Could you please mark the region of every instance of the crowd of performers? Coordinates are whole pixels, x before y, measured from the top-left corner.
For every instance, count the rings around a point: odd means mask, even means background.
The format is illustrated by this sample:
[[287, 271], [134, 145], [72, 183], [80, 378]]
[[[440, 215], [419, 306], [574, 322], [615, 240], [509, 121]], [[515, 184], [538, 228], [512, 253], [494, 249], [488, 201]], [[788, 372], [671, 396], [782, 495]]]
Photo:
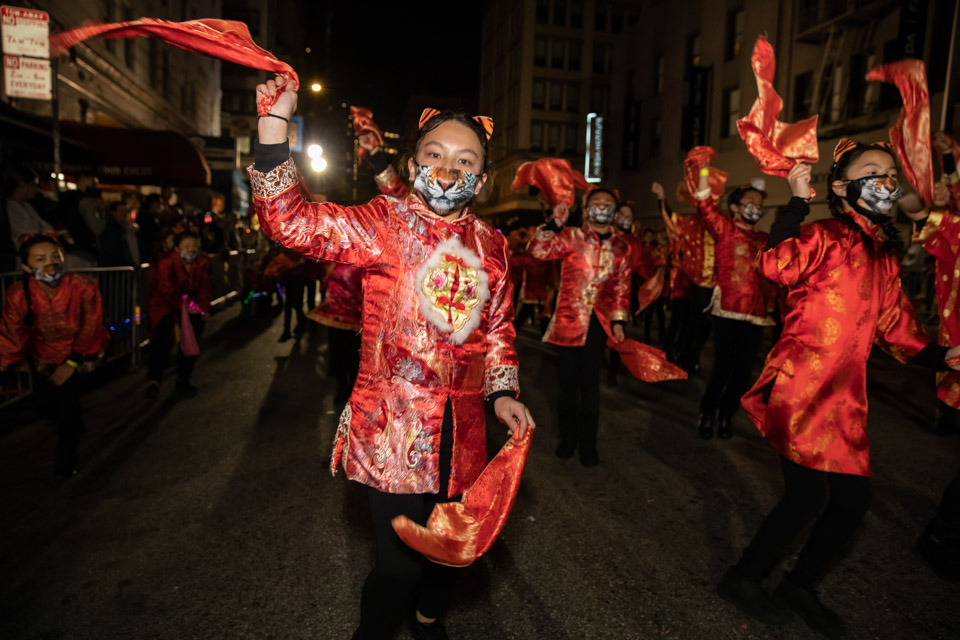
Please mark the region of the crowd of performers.
[[[955, 163], [960, 148], [947, 133], [935, 136], [944, 176], [934, 185], [930, 144], [907, 105], [888, 143], [842, 140], [835, 146], [825, 196], [832, 217], [803, 224], [812, 201], [811, 166], [818, 160], [815, 120], [788, 125], [778, 121], [781, 102], [772, 87], [773, 51], [761, 36], [752, 60], [761, 96], [738, 129], [764, 173], [786, 178], [792, 197], [778, 212], [769, 234], [757, 230], [767, 194], [759, 182], [728, 188], [711, 149], [697, 146], [686, 158], [682, 193], [697, 213], [682, 216], [669, 205], [662, 185], [651, 185], [666, 229], [660, 242], [653, 231], [637, 236], [632, 209], [613, 187], [589, 187], [564, 159], [546, 158], [523, 165], [513, 187], [539, 187], [546, 221], [514, 244], [470, 212], [470, 204], [485, 186], [492, 119], [427, 108], [421, 116], [411, 157], [400, 168], [389, 165], [370, 111], [352, 110], [361, 156], [372, 168], [383, 194], [358, 207], [327, 203], [307, 192], [289, 152], [288, 123], [296, 108], [298, 80], [293, 70], [265, 54], [277, 78], [257, 87], [259, 139], [249, 174], [262, 231], [284, 248], [277, 271], [289, 290], [302, 286], [304, 261], [322, 264], [327, 296], [308, 316], [328, 326], [344, 372], [339, 395], [347, 400], [337, 428], [330, 468], [365, 487], [377, 546], [375, 563], [362, 585], [356, 638], [386, 638], [404, 606], [414, 638], [447, 638], [442, 622], [461, 568], [478, 559], [497, 538], [513, 503], [536, 424], [520, 400], [516, 329], [530, 320], [557, 352], [557, 456], [597, 466], [601, 368], [609, 347], [613, 373], [622, 365], [643, 381], [682, 380], [700, 369], [700, 353], [711, 330], [717, 352], [700, 403], [699, 436], [731, 438], [733, 416], [740, 405], [778, 455], [785, 491], [717, 587], [718, 594], [764, 624], [784, 625], [797, 616], [826, 638], [844, 637], [844, 623], [815, 589], [862, 521], [871, 499], [866, 386], [867, 358], [875, 344], [899, 360], [935, 370], [945, 422], [960, 408], [960, 357], [957, 294], [960, 253], [960, 182]], [[96, 289], [85, 277], [62, 273], [60, 249], [51, 239], [33, 238], [22, 249], [24, 281], [9, 290], [0, 327], [0, 365], [8, 367], [26, 359], [40, 372], [41, 391], [76, 408], [70, 378], [85, 360], [103, 351], [105, 340]], [[207, 267], [197, 255], [196, 239], [185, 234], [159, 265], [154, 331], [157, 354], [151, 347], [151, 380], [158, 380], [175, 331], [182, 337], [178, 381], [189, 392], [190, 356], [209, 306], [202, 284]], [[897, 202], [915, 224], [915, 239], [936, 256], [940, 334], [928, 338], [900, 284], [901, 239], [891, 216]], [[937, 570], [957, 578], [960, 547], [960, 475], [917, 545]], [[671, 311], [664, 352], [626, 337], [625, 327], [639, 314], [652, 323], [667, 303]], [[873, 78], [926, 93], [925, 76], [912, 64], [894, 63], [870, 73]], [[512, 436], [491, 461], [486, 453], [485, 402]], [[771, 595], [762, 585], [788, 546], [805, 534], [798, 558]], [[759, 358], [764, 327], [777, 325], [777, 335], [757, 380], [750, 375]], [[101, 24], [69, 43], [110, 30]], [[905, 175], [917, 193], [901, 199]], [[137, 21], [157, 38], [157, 24]], [[193, 34], [201, 41], [219, 22]], [[66, 452], [57, 466], [72, 464]]]

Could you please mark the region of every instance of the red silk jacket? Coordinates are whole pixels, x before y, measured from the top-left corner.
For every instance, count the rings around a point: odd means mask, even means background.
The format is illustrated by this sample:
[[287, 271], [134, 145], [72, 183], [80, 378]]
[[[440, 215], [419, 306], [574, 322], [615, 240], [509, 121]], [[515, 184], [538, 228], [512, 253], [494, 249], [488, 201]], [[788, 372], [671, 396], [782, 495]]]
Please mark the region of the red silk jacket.
[[51, 299], [31, 277], [28, 283], [34, 322], [29, 328], [24, 322], [27, 306], [22, 283], [15, 283], [7, 289], [0, 325], [0, 365], [4, 367], [20, 363], [26, 355], [39, 364], [59, 366], [73, 353], [84, 355], [95, 355], [103, 352], [111, 339], [104, 325], [100, 290], [96, 281], [82, 274], [66, 273]]
[[629, 316], [630, 273], [630, 248], [622, 238], [614, 234], [602, 240], [587, 224], [580, 228], [563, 227], [558, 233], [541, 226], [527, 248], [534, 258], [545, 261], [561, 260], [561, 276], [556, 309], [542, 341], [561, 346], [584, 346], [592, 312], [609, 322], [626, 321]]
[[[926, 251], [936, 258], [936, 277], [935, 286], [940, 319], [938, 333], [938, 343], [943, 346], [952, 346], [960, 343], [960, 270], [960, 209], [955, 212], [932, 212], [923, 227], [914, 235], [913, 242], [922, 243]], [[960, 371], [937, 372], [937, 395], [942, 402], [956, 409], [960, 409]], [[952, 197], [951, 206], [956, 201]]]
[[181, 307], [184, 296], [195, 303], [206, 313], [210, 313], [212, 286], [212, 262], [206, 254], [199, 253], [188, 271], [177, 251], [172, 251], [158, 261], [155, 279], [155, 287], [150, 292], [148, 303], [148, 313], [151, 330], [155, 330], [158, 323], [170, 313], [174, 313], [174, 322], [179, 325], [181, 316]]
[[325, 293], [322, 303], [308, 313], [307, 317], [321, 324], [335, 328], [354, 331], [360, 331], [362, 323], [362, 303], [363, 299], [362, 282], [362, 271], [356, 267], [345, 264], [337, 264], [324, 279]]
[[511, 256], [511, 267], [519, 270], [521, 274], [520, 284], [521, 288], [519, 300], [523, 302], [545, 304], [549, 286], [553, 275], [551, 265], [534, 258], [528, 253], [516, 253]]
[[447, 399], [453, 408], [453, 453], [448, 495], [455, 496], [471, 485], [486, 464], [484, 397], [500, 390], [519, 391], [507, 240], [469, 212], [449, 224], [435, 214], [413, 193], [402, 199], [380, 195], [365, 205], [349, 207], [328, 203], [308, 203], [299, 196], [295, 163], [290, 159], [265, 174], [249, 168], [256, 212], [263, 230], [272, 240], [319, 261], [334, 261], [356, 266], [363, 271], [362, 351], [359, 375], [337, 430], [331, 464], [333, 474], [342, 464], [348, 478], [388, 493], [437, 493], [439, 489], [439, 458], [440, 432]]
[[767, 312], [768, 302], [773, 294], [773, 288], [763, 282], [756, 265], [757, 256], [765, 249], [768, 237], [767, 233], [754, 230], [751, 226], [723, 214], [714, 200], [709, 195], [704, 199], [698, 199], [698, 211], [705, 225], [715, 239], [716, 283], [709, 311], [715, 316], [745, 321], [753, 324], [767, 326], [775, 324]]
[[674, 212], [663, 216], [671, 243], [671, 250], [677, 257], [676, 266], [694, 286], [712, 289], [715, 285], [716, 280], [715, 267], [715, 243], [714, 238], [699, 215], [690, 215], [682, 216]]
[[[901, 288], [899, 262], [895, 255], [877, 252], [864, 244], [858, 232], [833, 219], [806, 224], [796, 238], [787, 239], [762, 254], [760, 263], [763, 275], [788, 288], [783, 335], [773, 347], [757, 382], [743, 397], [742, 404], [767, 441], [783, 456], [803, 466], [824, 471], [869, 476], [871, 472], [867, 434], [866, 361], [875, 343], [903, 363], [913, 359], [930, 341], [916, 320], [912, 305]], [[856, 215], [852, 216], [872, 238], [878, 239], [875, 230]]]

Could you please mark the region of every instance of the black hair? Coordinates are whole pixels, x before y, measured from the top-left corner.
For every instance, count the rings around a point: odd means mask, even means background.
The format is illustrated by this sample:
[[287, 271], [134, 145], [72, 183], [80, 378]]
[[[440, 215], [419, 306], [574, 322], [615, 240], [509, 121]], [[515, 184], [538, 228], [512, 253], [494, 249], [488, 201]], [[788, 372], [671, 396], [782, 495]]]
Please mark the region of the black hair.
[[[844, 207], [845, 200], [833, 191], [833, 182], [839, 180], [847, 180], [846, 176], [849, 167], [865, 153], [872, 150], [881, 151], [896, 159], [892, 152], [881, 144], [870, 144], [857, 142], [853, 148], [842, 155], [840, 159], [832, 165], [827, 182], [828, 188], [827, 203], [833, 217], [840, 221], [846, 226], [858, 232], [864, 244], [870, 248], [874, 248], [874, 240], [852, 218]], [[899, 231], [890, 216], [880, 216], [878, 223], [886, 237], [880, 249], [901, 255], [904, 250], [904, 244]]]
[[144, 198], [138, 209], [138, 214], [148, 212], [150, 207], [156, 202], [161, 201], [161, 196], [155, 193], [151, 193]]
[[[183, 231], [176, 235], [174, 243], [174, 246], [179, 246], [182, 240], [190, 238], [200, 240], [199, 234], [191, 229], [188, 229]], [[167, 236], [163, 235], [160, 237], [163, 238]]]
[[26, 239], [19, 247], [19, 255], [21, 264], [27, 264], [29, 257], [30, 251], [33, 247], [44, 243], [48, 243], [54, 246], [63, 253], [63, 248], [57, 240], [49, 236], [41, 234], [37, 234]]
[[741, 201], [748, 192], [753, 191], [759, 194], [762, 199], [766, 199], [768, 193], [750, 184], [737, 186], [729, 195], [727, 201], [727, 207], [729, 210], [733, 204], [740, 206]]
[[597, 194], [602, 193], [606, 193], [614, 200], [616, 209], [619, 209], [620, 204], [619, 199], [614, 191], [608, 188], [604, 187], [598, 187], [590, 191], [586, 194], [585, 204], [589, 204], [590, 200]]
[[3, 188], [6, 193], [9, 193], [18, 187], [23, 184], [38, 182], [38, 174], [32, 169], [25, 166], [16, 166], [7, 169], [3, 175]]
[[482, 126], [471, 116], [460, 110], [445, 109], [431, 118], [419, 129], [414, 147], [414, 156], [418, 150], [426, 134], [448, 121], [455, 121], [471, 129], [478, 138], [483, 152], [481, 174], [487, 171], [488, 143], [486, 132]]

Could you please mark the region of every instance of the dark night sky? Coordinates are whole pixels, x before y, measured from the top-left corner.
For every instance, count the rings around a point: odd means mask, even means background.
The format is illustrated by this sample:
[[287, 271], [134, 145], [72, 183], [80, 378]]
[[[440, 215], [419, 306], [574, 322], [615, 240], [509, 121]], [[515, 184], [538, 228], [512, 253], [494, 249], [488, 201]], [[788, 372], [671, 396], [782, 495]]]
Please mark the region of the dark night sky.
[[[462, 106], [469, 110], [476, 109], [479, 78], [481, 29], [479, 3], [474, 4], [475, 18], [465, 20], [461, 11], [436, 11], [427, 5], [377, 4], [355, 1], [335, 3], [332, 17], [328, 70], [319, 72], [329, 88], [331, 98], [371, 108], [382, 126], [409, 131], [414, 124], [400, 121], [410, 95], [444, 96], [462, 99]], [[324, 50], [325, 3], [311, 2], [307, 9], [308, 43], [315, 53]], [[313, 59], [321, 65], [326, 56], [322, 54]]]

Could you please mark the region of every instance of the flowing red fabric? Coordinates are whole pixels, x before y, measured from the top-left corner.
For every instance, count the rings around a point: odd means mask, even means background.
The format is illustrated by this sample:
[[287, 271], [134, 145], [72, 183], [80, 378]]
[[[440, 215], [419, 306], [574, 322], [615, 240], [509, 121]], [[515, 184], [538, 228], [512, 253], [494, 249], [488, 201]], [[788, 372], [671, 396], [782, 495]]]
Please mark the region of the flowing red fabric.
[[772, 48], [765, 36], [759, 36], [752, 54], [751, 61], [758, 88], [758, 96], [747, 116], [737, 121], [737, 128], [742, 139], [764, 173], [784, 177], [798, 162], [815, 163], [819, 158], [816, 127], [818, 117], [816, 116], [791, 124], [778, 121], [784, 103], [774, 88], [775, 56]]
[[533, 430], [529, 428], [521, 440], [512, 436], [485, 468], [470, 487], [464, 491], [461, 501], [437, 504], [424, 528], [403, 515], [392, 520], [393, 527], [403, 542], [435, 563], [457, 567], [468, 566], [488, 550], [502, 531], [514, 503], [531, 444]]
[[653, 276], [647, 279], [638, 289], [637, 298], [638, 296], [638, 308], [635, 314], [638, 314], [661, 296], [663, 292], [665, 284], [665, 269], [661, 267], [656, 270]]
[[[378, 126], [374, 121], [372, 112], [368, 109], [363, 107], [351, 106], [350, 111], [351, 121], [354, 129], [358, 135], [369, 133], [376, 137], [378, 145], [382, 146], [384, 142], [382, 134]], [[362, 147], [358, 147], [357, 152], [358, 159], [362, 161], [368, 151]]]
[[[699, 170], [710, 165], [717, 154], [714, 149], [708, 146], [696, 146], [689, 151], [684, 161], [684, 180], [685, 194], [678, 190], [678, 194], [696, 207], [696, 199], [694, 194], [698, 191], [699, 181]], [[709, 183], [712, 199], [719, 200], [723, 195], [726, 181], [728, 177], [727, 172], [711, 167], [709, 177]]]
[[889, 131], [891, 142], [907, 177], [925, 203], [932, 204], [934, 184], [932, 162], [929, 95], [924, 61], [915, 59], [907, 59], [881, 66], [867, 73], [866, 79], [896, 84], [904, 104], [895, 124]]
[[199, 354], [199, 347], [193, 327], [190, 318], [188, 302], [185, 298], [181, 305], [181, 337], [180, 344], [182, 352], [186, 356], [195, 356]]
[[518, 167], [511, 189], [517, 190], [527, 186], [533, 186], [538, 188], [544, 196], [551, 207], [562, 203], [572, 207], [574, 203], [576, 189], [586, 189], [588, 184], [582, 173], [572, 168], [568, 160], [558, 158], [541, 158], [535, 161], [525, 162]]
[[610, 324], [603, 315], [596, 316], [608, 337], [607, 346], [617, 351], [629, 371], [637, 378], [645, 382], [653, 383], [671, 380], [682, 380], [687, 379], [687, 373], [679, 367], [668, 361], [664, 352], [653, 347], [628, 338], [618, 342], [614, 339]]
[[[152, 37], [194, 53], [198, 53], [246, 66], [274, 72], [290, 78], [294, 91], [299, 88], [298, 76], [291, 66], [255, 44], [245, 23], [236, 21], [213, 19], [204, 19], [181, 22], [173, 22], [152, 18], [141, 18], [134, 21], [115, 23], [89, 24], [50, 36], [50, 54], [52, 58], [62, 54], [72, 47], [92, 37], [117, 38]], [[261, 116], [268, 112], [274, 101], [265, 96], [258, 106], [258, 112]]]

